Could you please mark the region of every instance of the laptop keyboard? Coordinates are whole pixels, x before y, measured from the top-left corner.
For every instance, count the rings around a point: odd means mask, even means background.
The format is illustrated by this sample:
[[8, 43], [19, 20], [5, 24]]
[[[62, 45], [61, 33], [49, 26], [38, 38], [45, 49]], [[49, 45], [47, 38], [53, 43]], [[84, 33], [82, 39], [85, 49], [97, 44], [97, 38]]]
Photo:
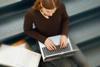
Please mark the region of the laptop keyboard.
[[57, 49], [52, 51], [49, 51], [46, 47], [42, 48], [44, 53], [44, 56], [50, 55], [63, 52], [68, 51], [70, 51], [70, 47], [69, 46], [65, 48], [60, 48], [60, 46], [56, 46]]

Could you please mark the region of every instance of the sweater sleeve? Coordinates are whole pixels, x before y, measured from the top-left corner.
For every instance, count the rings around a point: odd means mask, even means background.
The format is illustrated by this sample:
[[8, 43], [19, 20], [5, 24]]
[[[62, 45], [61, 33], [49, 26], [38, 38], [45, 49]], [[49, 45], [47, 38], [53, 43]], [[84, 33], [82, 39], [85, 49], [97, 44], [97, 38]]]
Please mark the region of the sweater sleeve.
[[61, 10], [62, 14], [62, 33], [60, 34], [68, 36], [68, 31], [69, 19], [68, 15], [66, 11], [65, 5], [63, 3], [62, 6]]
[[34, 20], [34, 16], [33, 16], [31, 11], [30, 11], [25, 15], [24, 22], [24, 33], [29, 36], [35, 39], [40, 41], [40, 42], [44, 43], [44, 41], [45, 41], [47, 37], [44, 36], [39, 33], [36, 29], [36, 26], [33, 30], [33, 23], [35, 26]]

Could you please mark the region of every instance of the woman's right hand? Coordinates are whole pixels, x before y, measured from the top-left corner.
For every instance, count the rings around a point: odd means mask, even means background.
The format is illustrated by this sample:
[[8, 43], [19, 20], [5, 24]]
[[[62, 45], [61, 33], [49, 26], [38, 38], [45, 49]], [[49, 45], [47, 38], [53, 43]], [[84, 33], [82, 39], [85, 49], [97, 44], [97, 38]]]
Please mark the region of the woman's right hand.
[[54, 45], [53, 41], [48, 38], [47, 38], [44, 43], [48, 50], [53, 51], [51, 50], [56, 50], [56, 46]]

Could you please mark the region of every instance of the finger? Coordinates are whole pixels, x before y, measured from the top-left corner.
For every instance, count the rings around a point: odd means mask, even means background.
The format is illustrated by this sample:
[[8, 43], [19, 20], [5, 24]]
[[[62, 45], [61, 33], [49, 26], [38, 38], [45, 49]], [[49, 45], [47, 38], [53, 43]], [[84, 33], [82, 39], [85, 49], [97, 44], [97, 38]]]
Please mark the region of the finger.
[[68, 47], [68, 42], [65, 42], [65, 47]]
[[62, 45], [62, 44], [61, 40], [60, 43], [60, 49]]
[[62, 48], [66, 48], [66, 43], [64, 41]]
[[47, 49], [51, 51], [52, 50], [54, 50], [51, 45], [51, 44], [50, 42], [47, 46], [46, 44]]
[[56, 47], [53, 42], [51, 45], [52, 46], [55, 51], [56, 49]]
[[52, 46], [55, 51], [56, 49], [56, 48], [55, 44], [51, 41], [51, 46]]
[[64, 47], [63, 46], [63, 42], [61, 40], [60, 44], [60, 48]]
[[49, 45], [47, 48], [50, 52], [52, 49]]
[[53, 50], [55, 49], [51, 46], [50, 45], [51, 50]]
[[65, 47], [68, 47], [68, 43], [67, 44], [66, 42]]
[[52, 50], [50, 46], [48, 45], [46, 45], [46, 48], [51, 51]]
[[50, 46], [51, 50], [55, 50], [54, 49], [52, 45], [52, 43], [50, 43], [49, 48]]
[[65, 44], [63, 42], [62, 48], [65, 48]]

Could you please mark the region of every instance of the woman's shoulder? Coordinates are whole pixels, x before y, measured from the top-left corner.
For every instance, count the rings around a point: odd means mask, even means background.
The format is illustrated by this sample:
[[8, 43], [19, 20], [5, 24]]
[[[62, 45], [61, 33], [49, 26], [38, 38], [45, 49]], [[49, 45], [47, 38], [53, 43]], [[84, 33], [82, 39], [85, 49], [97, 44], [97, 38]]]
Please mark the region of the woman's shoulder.
[[26, 13], [26, 15], [33, 16], [35, 16], [36, 12], [37, 11], [32, 8], [29, 8]]
[[66, 5], [62, 2], [61, 2], [59, 7], [62, 8], [66, 7], [64, 6]]
[[59, 11], [62, 13], [65, 12], [66, 8], [64, 3], [61, 2], [59, 7]]
[[58, 9], [61, 13], [64, 8], [65, 10], [65, 6], [64, 3], [60, 2], [58, 8]]

